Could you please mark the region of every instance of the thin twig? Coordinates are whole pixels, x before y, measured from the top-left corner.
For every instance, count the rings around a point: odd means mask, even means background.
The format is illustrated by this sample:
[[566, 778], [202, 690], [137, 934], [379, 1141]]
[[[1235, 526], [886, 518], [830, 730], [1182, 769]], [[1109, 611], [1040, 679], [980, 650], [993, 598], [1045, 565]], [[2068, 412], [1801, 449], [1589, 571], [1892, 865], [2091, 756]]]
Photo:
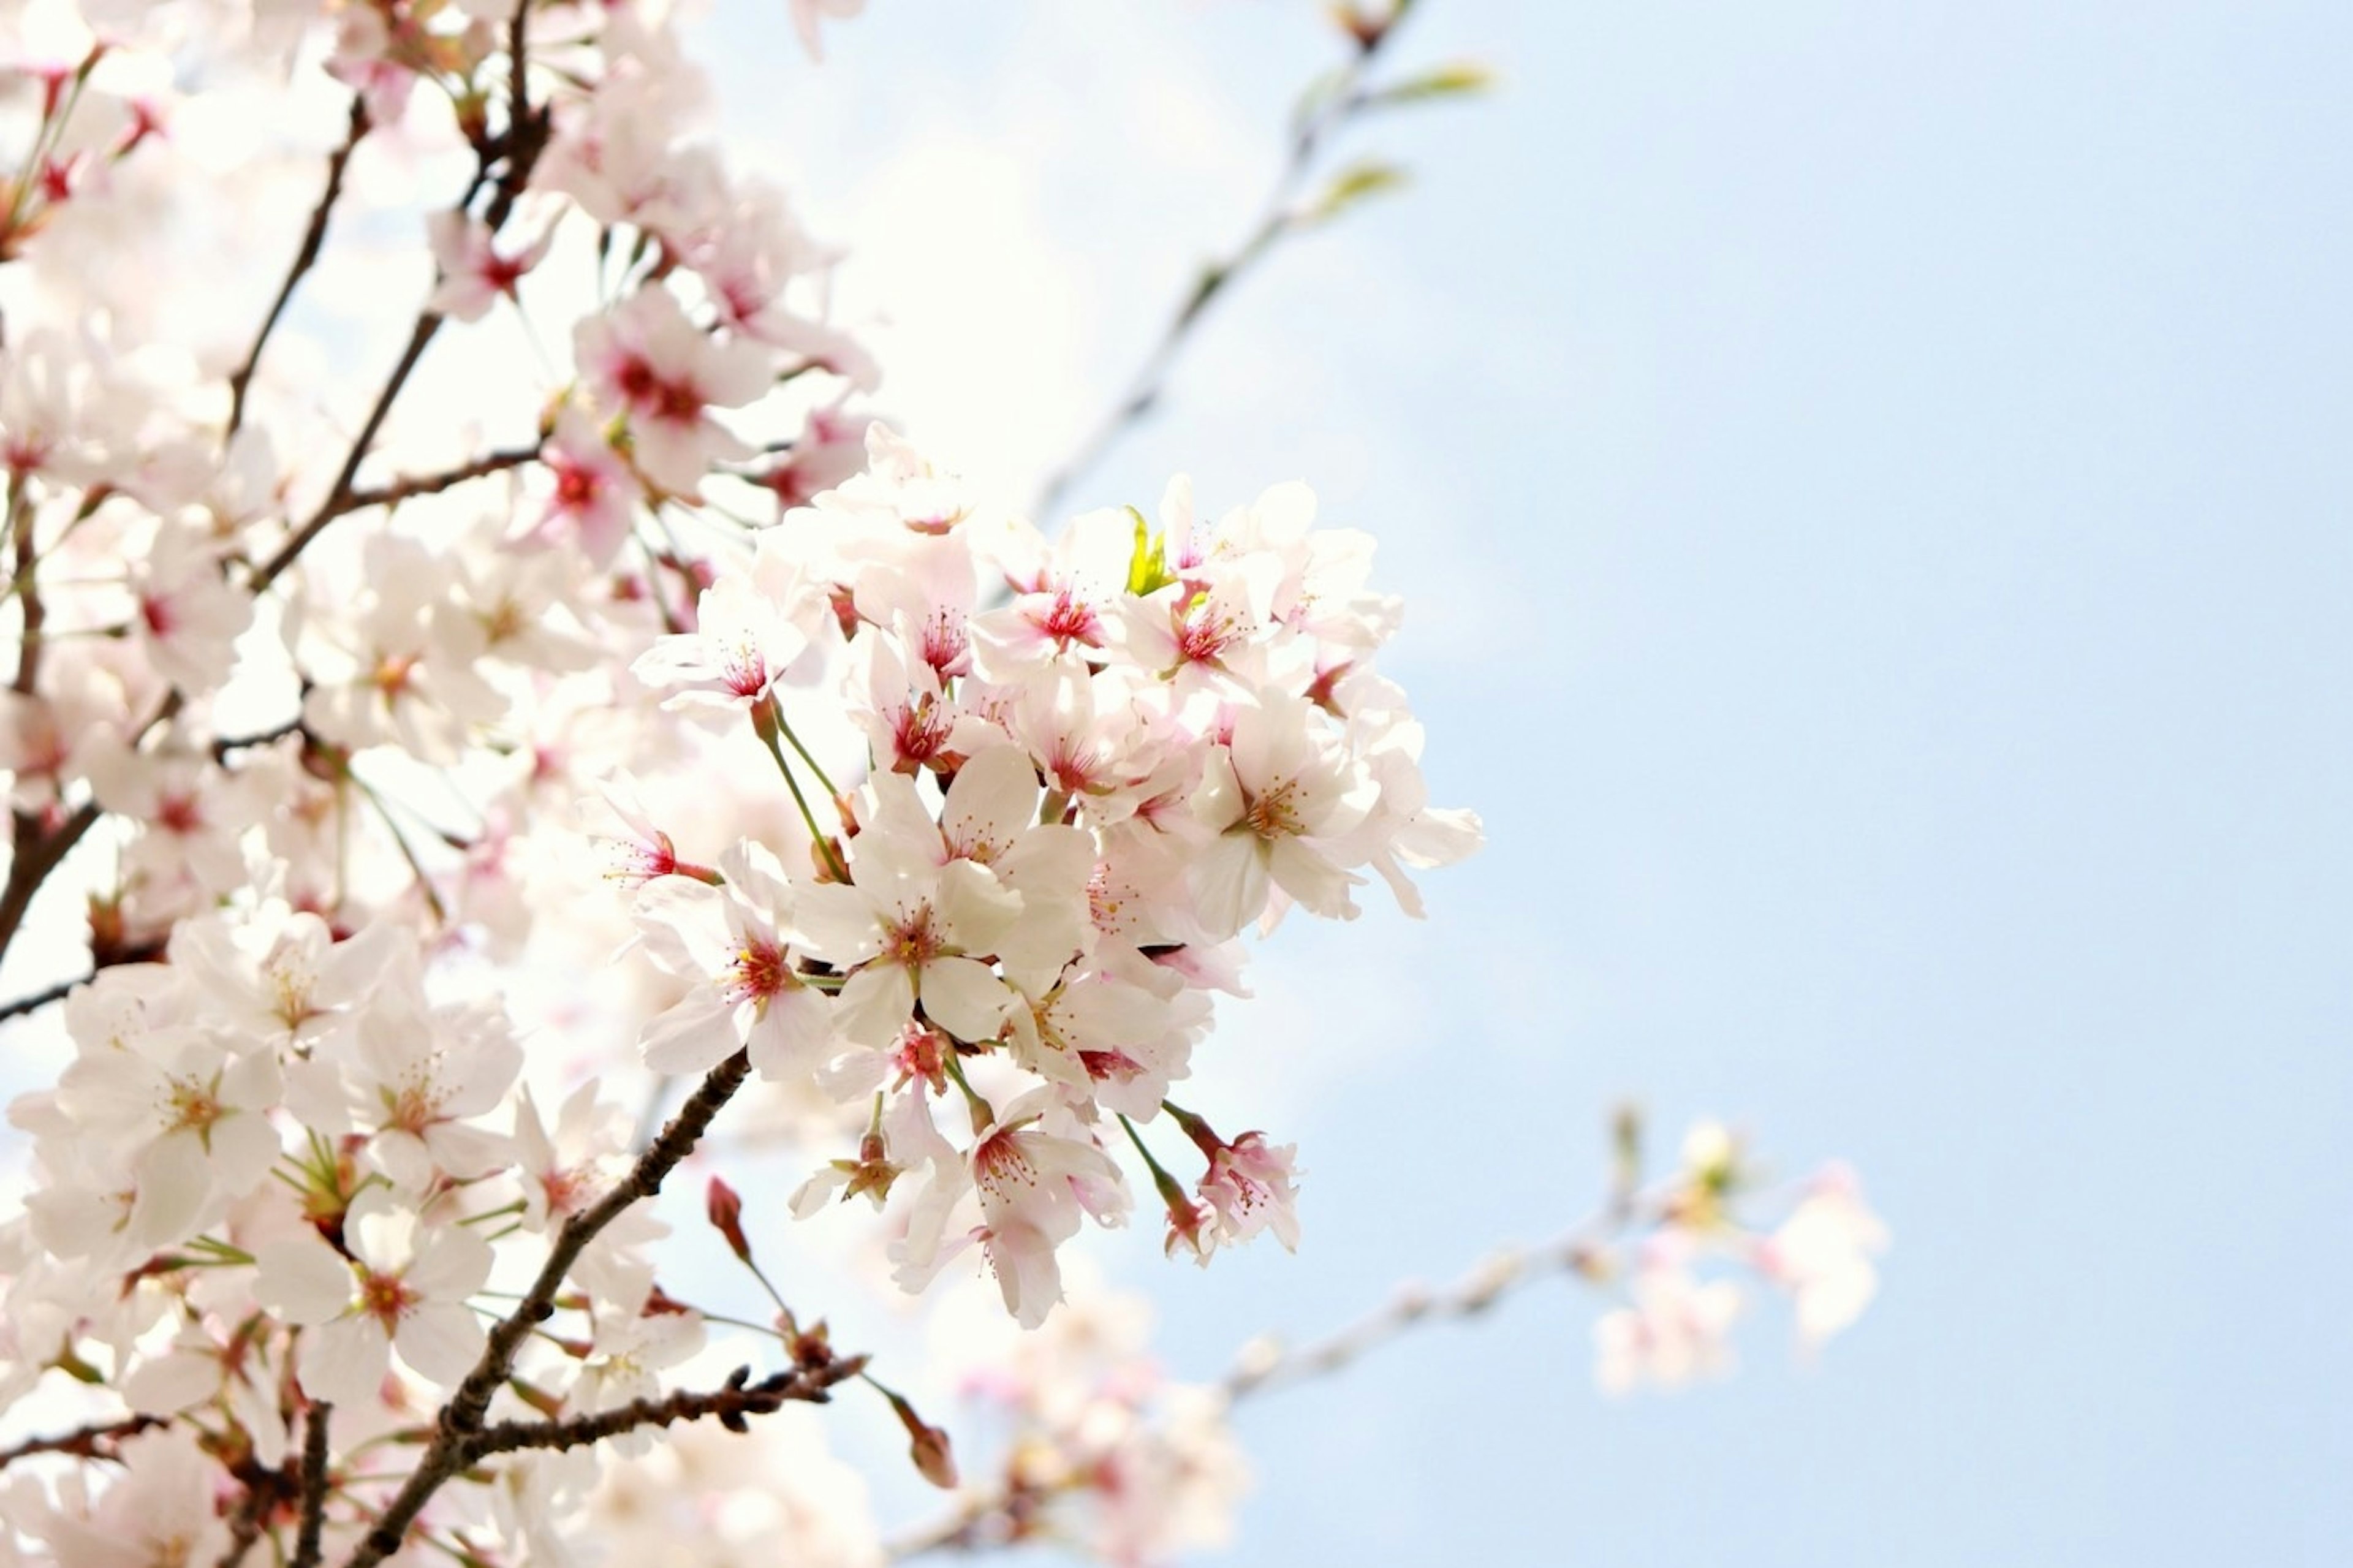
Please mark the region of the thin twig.
[[102, 814], [94, 801], [87, 803], [51, 830], [43, 831], [38, 816], [20, 811], [14, 815], [14, 847], [5, 884], [0, 884], [0, 955], [4, 955], [20, 929], [33, 900], [46, 879]]
[[58, 982], [34, 994], [0, 1005], [0, 1021], [27, 1015], [63, 999], [77, 987], [94, 979], [96, 972], [92, 970]]
[[[1608, 1205], [1532, 1253], [1507, 1247], [1493, 1253], [1453, 1286], [1437, 1292], [1406, 1289], [1388, 1306], [1324, 1339], [1288, 1351], [1264, 1336], [1243, 1347], [1231, 1369], [1214, 1386], [1231, 1402], [1335, 1372], [1419, 1323], [1474, 1317], [1535, 1279], [1561, 1272], [1580, 1273], [1589, 1268], [1597, 1249], [1640, 1220], [1656, 1216], [1649, 1205], [1626, 1203], [1614, 1195]], [[942, 1550], [969, 1550], [1015, 1538], [1008, 1532], [1020, 1509], [1040, 1500], [1001, 1483], [967, 1499], [955, 1512], [886, 1543], [886, 1554], [894, 1561]]]
[[[517, 5], [509, 31], [510, 73], [509, 121], [503, 136], [479, 152], [477, 175], [457, 207], [461, 213], [482, 184], [493, 156], [504, 159], [495, 192], [483, 215], [483, 222], [494, 235], [512, 214], [549, 138], [553, 122], [544, 110], [533, 110], [527, 98], [527, 28], [531, 6]], [[426, 349], [445, 320], [428, 309], [419, 311], [408, 342], [352, 445], [342, 469], [322, 504], [254, 574], [248, 586], [257, 596], [285, 572], [330, 522], [353, 510], [356, 474], [370, 454], [378, 431]]]
[[497, 450], [440, 472], [406, 478], [381, 487], [355, 489], [344, 498], [336, 515], [378, 506], [395, 506], [406, 500], [437, 493], [471, 480], [516, 468], [538, 458], [540, 448], [536, 443], [529, 447]]
[[115, 1450], [122, 1440], [165, 1423], [159, 1417], [146, 1415], [136, 1415], [115, 1421], [92, 1425], [53, 1436], [26, 1439], [0, 1451], [0, 1469], [23, 1458], [42, 1454], [62, 1454], [88, 1459], [120, 1459]]
[[249, 1488], [231, 1515], [229, 1542], [212, 1568], [239, 1568], [261, 1536], [263, 1530], [263, 1515], [269, 1506], [268, 1493], [259, 1488]]
[[1372, 103], [1360, 86], [1382, 48], [1398, 29], [1393, 23], [1362, 38], [1324, 98], [1296, 123], [1284, 162], [1256, 224], [1238, 247], [1207, 264], [1119, 397], [1041, 489], [1034, 512], [1040, 520], [1052, 518], [1071, 487], [1101, 460], [1118, 437], [1156, 408], [1172, 369], [1210, 307], [1303, 221], [1295, 202], [1322, 147], [1341, 126]]
[[325, 500], [280, 547], [252, 574], [248, 590], [257, 597], [282, 574], [329, 523], [352, 510], [349, 503], [357, 472], [372, 452], [375, 438], [412, 372], [445, 319], [427, 309], [419, 312], [407, 343], [351, 446], [343, 467]]
[[212, 743], [211, 752], [216, 761], [224, 761], [235, 752], [270, 745], [290, 736], [307, 734], [304, 719], [299, 714], [269, 729], [243, 735], [216, 738]]
[[540, 1273], [510, 1314], [492, 1327], [480, 1359], [442, 1411], [437, 1433], [416, 1468], [345, 1563], [345, 1568], [371, 1568], [400, 1549], [407, 1528], [439, 1488], [467, 1467], [477, 1454], [490, 1402], [507, 1376], [518, 1350], [536, 1327], [554, 1315], [555, 1300], [573, 1265], [596, 1237], [635, 1203], [656, 1194], [667, 1174], [691, 1152], [720, 1110], [739, 1090], [751, 1070], [747, 1053], [740, 1049], [711, 1071], [662, 1132], [639, 1156], [625, 1177], [591, 1207], [570, 1217], [560, 1229]]
[[266, 346], [301, 280], [315, 264], [321, 253], [331, 212], [339, 198], [349, 160], [370, 127], [364, 94], [353, 94], [346, 138], [329, 158], [325, 188], [311, 213], [302, 242], [242, 365], [229, 377], [231, 402], [226, 434], [233, 437], [243, 423], [248, 392]]

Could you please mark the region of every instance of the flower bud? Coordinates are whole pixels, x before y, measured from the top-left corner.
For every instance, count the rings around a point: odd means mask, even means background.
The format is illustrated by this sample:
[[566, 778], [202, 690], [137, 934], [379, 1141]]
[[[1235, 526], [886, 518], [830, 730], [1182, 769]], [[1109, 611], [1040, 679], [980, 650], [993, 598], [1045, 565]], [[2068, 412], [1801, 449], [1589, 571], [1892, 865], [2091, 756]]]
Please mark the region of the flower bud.
[[882, 1391], [911, 1439], [910, 1455], [919, 1473], [934, 1486], [945, 1490], [955, 1487], [958, 1478], [947, 1433], [924, 1422], [905, 1398], [886, 1389]]
[[752, 1263], [752, 1252], [741, 1225], [741, 1200], [739, 1194], [715, 1173], [710, 1180], [706, 1196], [706, 1213], [711, 1224], [721, 1233], [737, 1258], [748, 1265]]

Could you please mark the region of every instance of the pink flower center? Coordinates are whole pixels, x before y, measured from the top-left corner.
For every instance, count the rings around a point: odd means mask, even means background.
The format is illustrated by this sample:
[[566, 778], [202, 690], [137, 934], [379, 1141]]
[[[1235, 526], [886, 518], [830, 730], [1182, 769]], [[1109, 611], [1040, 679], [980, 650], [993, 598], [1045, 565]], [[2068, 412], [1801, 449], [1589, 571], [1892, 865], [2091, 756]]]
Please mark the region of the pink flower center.
[[420, 1299], [417, 1292], [406, 1286], [400, 1276], [365, 1271], [360, 1288], [360, 1310], [378, 1321], [388, 1333], [394, 1331], [399, 1321]]
[[727, 994], [734, 1002], [751, 1001], [764, 1003], [799, 984], [782, 944], [748, 939], [736, 954]]

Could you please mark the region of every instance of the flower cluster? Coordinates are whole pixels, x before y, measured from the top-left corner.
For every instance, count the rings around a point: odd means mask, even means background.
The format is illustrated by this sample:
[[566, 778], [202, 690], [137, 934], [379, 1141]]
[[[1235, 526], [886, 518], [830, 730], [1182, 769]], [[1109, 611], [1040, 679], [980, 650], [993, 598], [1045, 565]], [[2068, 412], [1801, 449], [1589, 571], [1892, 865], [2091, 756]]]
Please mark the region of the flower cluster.
[[[1054, 1252], [1089, 1219], [1116, 1225], [1131, 1205], [1118, 1159], [1123, 1121], [1168, 1200], [1172, 1239], [1200, 1255], [1267, 1228], [1295, 1240], [1290, 1154], [1252, 1131], [1227, 1143], [1190, 1111], [1170, 1109], [1206, 1163], [1184, 1193], [1143, 1141], [1209, 1025], [1211, 991], [1235, 988], [1242, 928], [1271, 929], [1290, 907], [1345, 918], [1369, 869], [1414, 906], [1405, 869], [1458, 858], [1478, 842], [1474, 817], [1429, 806], [1418, 764], [1421, 731], [1372, 663], [1397, 606], [1365, 588], [1368, 539], [1312, 529], [1313, 500], [1293, 485], [1198, 527], [1185, 483], [1171, 485], [1155, 531], [1129, 510], [1084, 514], [1050, 543], [1027, 524], [991, 517], [896, 438], [875, 432], [867, 472], [761, 533], [751, 558], [702, 593], [694, 630], [659, 638], [635, 668], [674, 707], [744, 726], [764, 743], [805, 818], [801, 843], [733, 842], [710, 868], [678, 867], [671, 835], [640, 818], [621, 846], [647, 953], [687, 988], [643, 1033], [645, 1061], [659, 1072], [703, 1072], [742, 1046], [762, 1076], [815, 1082], [839, 1104], [868, 1109], [859, 1149], [816, 1173], [794, 1200], [799, 1213], [853, 1193], [903, 1214], [894, 1251], [902, 1282], [920, 1286], [965, 1248], [978, 1248], [1021, 1321], [1038, 1323], [1060, 1294]], [[801, 732], [829, 711], [863, 739], [865, 783], [844, 791]], [[818, 704], [791, 689], [795, 671], [845, 666], [842, 691]]]
[[1789, 1299], [1800, 1345], [1810, 1350], [1853, 1323], [1877, 1292], [1875, 1258], [1889, 1245], [1887, 1228], [1864, 1202], [1858, 1179], [1844, 1165], [1829, 1165], [1799, 1184], [1770, 1228], [1752, 1225], [1741, 1214], [1761, 1183], [1738, 1141], [1718, 1123], [1702, 1122], [1686, 1134], [1680, 1170], [1657, 1191], [1627, 1196], [1615, 1209], [1630, 1228], [1610, 1246], [1575, 1244], [1568, 1261], [1581, 1275], [1620, 1288], [1624, 1302], [1595, 1321], [1596, 1378], [1606, 1393], [1624, 1394], [1642, 1385], [1672, 1387], [1726, 1372], [1732, 1363], [1731, 1331], [1749, 1300], [1745, 1281]]
[[[1121, 507], [1038, 526], [997, 509], [870, 411], [878, 370], [830, 307], [835, 254], [691, 130], [707, 94], [663, 0], [26, 0], [0, 14], [0, 765], [10, 809], [0, 944], [65, 979], [1, 1008], [59, 1068], [8, 1108], [30, 1151], [22, 1210], [0, 1218], [0, 1420], [37, 1436], [1, 1450], [0, 1562], [550, 1564], [772, 1560], [871, 1564], [882, 1552], [856, 1491], [822, 1456], [733, 1446], [754, 1426], [807, 1447], [793, 1411], [863, 1381], [890, 1404], [927, 1479], [955, 1485], [949, 1441], [759, 1273], [746, 1225], [849, 1205], [898, 1288], [985, 1269], [1002, 1300], [994, 1391], [1016, 1436], [987, 1493], [1008, 1538], [1049, 1519], [1114, 1563], [1155, 1562], [1214, 1532], [1237, 1482], [1219, 1392], [1168, 1389], [1148, 1374], [1124, 1309], [1057, 1307], [1067, 1249], [1087, 1226], [1123, 1224], [1147, 1179], [1173, 1255], [1299, 1237], [1296, 1149], [1186, 1093], [1219, 992], [1240, 996], [1246, 942], [1302, 910], [1345, 921], [1373, 884], [1418, 916], [1413, 874], [1472, 852], [1478, 819], [1430, 803], [1420, 726], [1375, 659], [1401, 621], [1360, 532], [1323, 527], [1298, 484], [1217, 514], [1173, 482], [1152, 518]], [[748, 1320], [677, 1262], [652, 1202], [750, 1084], [788, 1126], [797, 1188], [753, 1212], [714, 1180], [710, 1216], [768, 1298]], [[1867, 1215], [1826, 1185], [1749, 1259], [1796, 1291], [1809, 1330], [1835, 1328], [1869, 1295]], [[1403, 7], [1342, 17], [1360, 72]], [[794, 0], [806, 42], [861, 0]], [[754, 1353], [716, 1362], [712, 1322], [762, 1335]], [[336, 300], [406, 308], [345, 320]]]
[[[1050, 534], [993, 510], [860, 408], [876, 368], [827, 310], [833, 263], [774, 187], [739, 176], [690, 131], [706, 94], [661, 4], [31, 4], [5, 58], [0, 127], [26, 174], [0, 191], [0, 494], [14, 668], [0, 671], [0, 753], [12, 814], [0, 945], [87, 946], [89, 970], [61, 995], [63, 1071], [10, 1108], [32, 1156], [24, 1211], [0, 1224], [1, 1405], [84, 1425], [29, 1450], [119, 1461], [122, 1479], [93, 1494], [71, 1470], [0, 1490], [0, 1550], [78, 1561], [92, 1534], [133, 1528], [164, 1557], [376, 1560], [435, 1547], [470, 1562], [569, 1561], [604, 1500], [597, 1454], [642, 1453], [655, 1426], [708, 1421], [735, 1430], [864, 1372], [777, 1300], [769, 1367], [697, 1371], [705, 1318], [659, 1280], [649, 1198], [753, 1074], [824, 1138], [791, 1210], [868, 1199], [903, 1287], [981, 1259], [1019, 1324], [1039, 1325], [1060, 1295], [1059, 1248], [1128, 1211], [1131, 1145], [1167, 1208], [1172, 1249], [1296, 1236], [1292, 1151], [1171, 1103], [1208, 1030], [1212, 991], [1240, 992], [1239, 937], [1299, 906], [1344, 918], [1374, 877], [1415, 909], [1408, 873], [1469, 852], [1476, 819], [1427, 804], [1418, 724], [1372, 664], [1398, 608], [1367, 586], [1368, 540], [1323, 529], [1295, 485], [1208, 521], [1174, 484], [1155, 522], [1108, 510]], [[274, 300], [175, 300], [225, 215], [292, 258]], [[594, 1071], [618, 1032], [656, 1075], [698, 1079], [668, 1130], [649, 1138]], [[405, 342], [306, 304], [360, 277], [411, 284]], [[628, 1023], [529, 994], [628, 935], [627, 956], [596, 979]], [[949, 1476], [944, 1438], [892, 1394], [926, 1475]], [[606, 868], [628, 897], [595, 899], [590, 831], [619, 820]], [[799, 5], [803, 34], [857, 5]], [[532, 354], [489, 347], [519, 317]]]
[[944, 1546], [968, 1551], [1039, 1541], [1063, 1542], [1119, 1568], [1173, 1561], [1180, 1553], [1228, 1545], [1236, 1505], [1249, 1484], [1248, 1471], [1228, 1426], [1230, 1397], [1223, 1388], [1173, 1382], [1150, 1356], [1150, 1310], [1134, 1296], [1092, 1287], [1073, 1292], [1069, 1307], [1035, 1333], [1012, 1337], [952, 1305], [938, 1320], [944, 1358], [966, 1366], [962, 1388], [980, 1427], [996, 1437], [997, 1462], [959, 1491], [950, 1513], [922, 1534], [895, 1542], [904, 1552]]

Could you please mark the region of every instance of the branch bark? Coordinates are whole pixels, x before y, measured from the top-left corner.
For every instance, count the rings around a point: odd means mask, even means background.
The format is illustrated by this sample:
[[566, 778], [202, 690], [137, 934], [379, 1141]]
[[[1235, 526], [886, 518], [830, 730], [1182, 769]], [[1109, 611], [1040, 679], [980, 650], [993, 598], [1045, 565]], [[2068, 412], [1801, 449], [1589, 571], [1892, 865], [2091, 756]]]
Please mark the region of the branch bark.
[[243, 424], [248, 393], [264, 350], [299, 284], [319, 258], [332, 206], [339, 200], [349, 160], [370, 127], [364, 95], [353, 95], [346, 138], [330, 156], [324, 190], [311, 214], [301, 244], [242, 364], [228, 378], [232, 402], [225, 434], [233, 437]]
[[565, 1222], [537, 1278], [511, 1313], [491, 1329], [482, 1355], [442, 1411], [437, 1432], [417, 1468], [346, 1562], [345, 1568], [370, 1568], [400, 1549], [407, 1529], [437, 1490], [480, 1456], [488, 1404], [509, 1374], [516, 1353], [533, 1330], [554, 1315], [555, 1300], [573, 1265], [595, 1237], [636, 1202], [658, 1194], [664, 1178], [691, 1152], [721, 1109], [741, 1089], [750, 1071], [747, 1053], [740, 1049], [712, 1070], [661, 1133], [639, 1156], [626, 1176], [594, 1205]]

